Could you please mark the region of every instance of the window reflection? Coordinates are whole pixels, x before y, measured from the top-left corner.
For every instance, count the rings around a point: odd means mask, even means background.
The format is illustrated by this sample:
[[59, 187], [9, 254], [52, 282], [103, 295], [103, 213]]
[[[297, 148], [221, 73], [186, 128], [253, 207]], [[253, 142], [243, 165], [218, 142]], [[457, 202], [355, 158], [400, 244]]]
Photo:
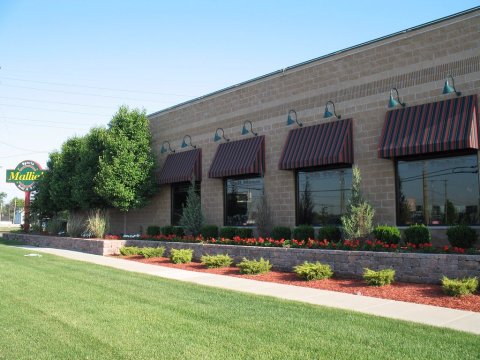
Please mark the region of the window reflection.
[[409, 161], [397, 161], [397, 168], [398, 183], [397, 188], [397, 200], [399, 219], [399, 225], [407, 225], [417, 223], [421, 223], [429, 225], [450, 225], [462, 223], [474, 225], [479, 223], [479, 198], [478, 165], [477, 155], [467, 155], [454, 157]]
[[351, 191], [351, 186], [352, 172], [351, 168], [328, 170], [297, 173], [297, 224], [307, 224], [317, 226], [339, 224], [341, 223], [341, 217], [345, 212], [346, 207]]
[[[191, 184], [190, 182], [172, 184], [172, 198], [171, 205], [172, 203], [171, 212], [171, 225], [178, 226], [183, 213], [183, 207], [185, 206], [187, 198], [188, 190]], [[200, 182], [196, 182], [195, 187], [196, 185], [196, 192], [200, 197]]]
[[225, 225], [232, 226], [247, 226], [255, 224], [255, 211], [257, 202], [263, 194], [264, 186], [263, 178], [259, 177], [254, 178], [234, 179], [227, 179], [225, 182], [226, 189], [225, 206]]

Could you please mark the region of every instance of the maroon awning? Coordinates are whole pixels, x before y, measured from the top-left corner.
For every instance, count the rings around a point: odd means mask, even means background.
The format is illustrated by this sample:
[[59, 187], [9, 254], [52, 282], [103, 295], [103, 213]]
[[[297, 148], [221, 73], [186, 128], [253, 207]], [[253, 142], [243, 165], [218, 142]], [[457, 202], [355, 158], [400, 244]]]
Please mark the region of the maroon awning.
[[353, 164], [353, 148], [352, 119], [346, 119], [307, 127], [303, 127], [292, 130], [289, 133], [280, 158], [279, 165], [279, 169], [286, 170], [301, 168], [320, 166], [338, 164]]
[[169, 154], [166, 159], [162, 169], [158, 177], [158, 184], [167, 184], [191, 181], [194, 175], [196, 181], [201, 181], [202, 172], [201, 149], [195, 149], [193, 150], [170, 154]]
[[378, 156], [382, 158], [391, 158], [409, 155], [414, 155], [457, 150], [474, 149], [479, 149], [478, 132], [478, 122], [477, 95], [464, 96], [438, 102], [398, 109], [387, 112], [378, 148]]
[[232, 176], [252, 174], [253, 175], [261, 175], [264, 173], [265, 153], [265, 136], [256, 136], [247, 139], [223, 143], [219, 145], [211, 165], [208, 176], [211, 178], [220, 178]]

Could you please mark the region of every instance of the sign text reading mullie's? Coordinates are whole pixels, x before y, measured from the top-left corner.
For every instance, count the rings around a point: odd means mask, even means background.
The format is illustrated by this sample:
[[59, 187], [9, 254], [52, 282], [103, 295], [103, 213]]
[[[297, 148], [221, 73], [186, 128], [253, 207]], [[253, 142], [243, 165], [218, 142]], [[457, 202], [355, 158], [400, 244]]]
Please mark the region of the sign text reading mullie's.
[[14, 170], [7, 170], [6, 177], [7, 177], [6, 181], [10, 183], [15, 183], [18, 189], [28, 192], [32, 190], [35, 183], [44, 172], [45, 171], [41, 169], [40, 165], [35, 162], [30, 160], [26, 160], [18, 164]]

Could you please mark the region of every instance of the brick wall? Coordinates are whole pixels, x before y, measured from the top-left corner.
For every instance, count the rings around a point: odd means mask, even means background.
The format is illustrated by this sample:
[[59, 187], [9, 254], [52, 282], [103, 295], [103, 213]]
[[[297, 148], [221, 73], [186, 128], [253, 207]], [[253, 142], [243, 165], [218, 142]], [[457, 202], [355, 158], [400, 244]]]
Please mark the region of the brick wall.
[[387, 268], [392, 268], [396, 270], [396, 280], [401, 281], [423, 283], [438, 283], [443, 275], [453, 278], [472, 276], [480, 276], [480, 255], [429, 254], [407, 253], [389, 253], [354, 251], [278, 248], [270, 248], [247, 246], [220, 245], [191, 243], [178, 243], [155, 241], [131, 240], [105, 240], [83, 239], [17, 234], [3, 234], [5, 239], [16, 239], [29, 245], [73, 250], [100, 255], [108, 255], [119, 254], [120, 246], [156, 247], [161, 246], [166, 247], [166, 257], [172, 248], [179, 249], [194, 249], [194, 260], [199, 260], [202, 255], [228, 254], [233, 257], [235, 263], [240, 262], [244, 256], [249, 259], [258, 259], [262, 257], [269, 260], [276, 269], [292, 271], [293, 267], [306, 261], [314, 262], [318, 261], [331, 265], [334, 272], [338, 275], [352, 277], [360, 277], [365, 267], [376, 270]]
[[[329, 100], [333, 100], [342, 118], [353, 118], [354, 148], [354, 161], [362, 171], [364, 192], [376, 210], [376, 223], [395, 224], [395, 186], [393, 161], [377, 158], [377, 145], [383, 124], [390, 88], [397, 87], [403, 100], [410, 106], [441, 100], [448, 97], [440, 95], [446, 74], [454, 74], [456, 87], [465, 95], [480, 94], [480, 10], [331, 56], [266, 77], [154, 114], [150, 117], [154, 151], [157, 155], [159, 170], [167, 157], [159, 152], [163, 141], [168, 140], [177, 150], [185, 133], [192, 136], [192, 143], [202, 148], [203, 176], [201, 187], [203, 208], [207, 223], [223, 226], [223, 180], [208, 178], [208, 171], [218, 145], [212, 141], [215, 129], [222, 126], [226, 136], [234, 141], [243, 137], [239, 134], [245, 120], [253, 121], [254, 131], [266, 136], [266, 153], [265, 194], [271, 207], [274, 223], [293, 227], [295, 223], [295, 172], [278, 170], [278, 161], [287, 135], [291, 128], [285, 125], [288, 109], [296, 109], [299, 120], [307, 126], [332, 121], [323, 117], [324, 105]], [[146, 208], [126, 214], [128, 232], [137, 232], [152, 224], [165, 225], [170, 223], [170, 185], [164, 185]], [[111, 211], [110, 223], [112, 232], [123, 232], [123, 214]]]

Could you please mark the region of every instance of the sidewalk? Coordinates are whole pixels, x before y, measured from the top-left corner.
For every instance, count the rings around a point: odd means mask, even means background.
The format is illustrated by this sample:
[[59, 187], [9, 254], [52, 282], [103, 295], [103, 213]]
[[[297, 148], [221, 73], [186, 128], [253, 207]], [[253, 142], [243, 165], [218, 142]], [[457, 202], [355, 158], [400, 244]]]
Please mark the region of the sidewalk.
[[147, 264], [111, 257], [106, 257], [67, 250], [21, 246], [25, 249], [46, 253], [123, 270], [151, 275], [171, 279], [258, 295], [262, 295], [312, 304], [361, 312], [368, 314], [408, 321], [480, 334], [480, 313], [384, 299], [294, 286], [213, 274], [182, 270]]

